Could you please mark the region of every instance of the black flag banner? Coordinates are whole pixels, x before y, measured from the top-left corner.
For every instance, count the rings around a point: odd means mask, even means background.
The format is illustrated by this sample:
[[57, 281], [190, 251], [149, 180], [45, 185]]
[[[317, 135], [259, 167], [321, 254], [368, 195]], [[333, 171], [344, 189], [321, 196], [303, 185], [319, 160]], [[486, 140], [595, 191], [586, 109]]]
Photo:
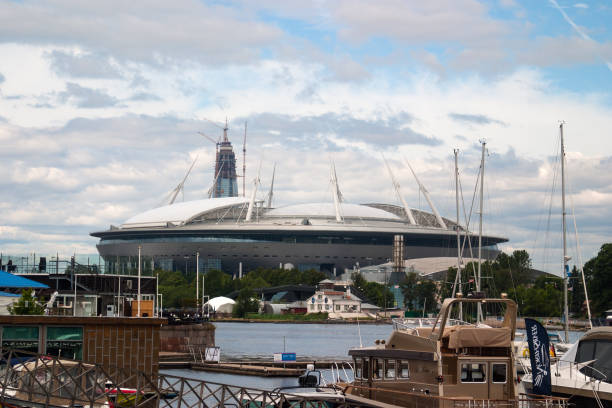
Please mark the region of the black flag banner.
[[525, 318], [525, 325], [530, 357], [532, 378], [533, 388], [532, 393], [540, 395], [551, 395], [551, 383], [550, 362], [549, 349], [550, 351], [549, 338], [546, 329], [536, 320]]

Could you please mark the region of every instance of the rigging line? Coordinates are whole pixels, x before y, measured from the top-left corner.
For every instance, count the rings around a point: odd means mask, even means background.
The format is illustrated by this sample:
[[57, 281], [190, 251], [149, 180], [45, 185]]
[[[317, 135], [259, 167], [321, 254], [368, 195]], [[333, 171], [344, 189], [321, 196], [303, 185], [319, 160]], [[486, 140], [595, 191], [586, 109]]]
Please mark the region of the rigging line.
[[584, 267], [583, 259], [582, 259], [580, 243], [578, 235], [576, 218], [575, 213], [575, 208], [573, 200], [573, 192], [571, 183], [566, 173], [566, 183], [568, 186], [572, 214], [574, 229], [575, 240], [578, 263], [580, 269], [583, 286], [587, 308], [587, 312], [589, 323], [591, 330], [593, 327], [592, 322], [592, 318], [591, 314], [590, 305], [584, 272], [583, 265]]
[[[551, 201], [548, 205], [552, 205], [552, 201], [555, 190], [557, 169], [558, 165], [558, 155], [554, 154], [555, 161], [551, 164], [553, 172], [553, 179], [550, 180], [549, 189], [547, 187], [547, 194], [544, 201], [544, 208], [546, 207], [547, 200]], [[541, 254], [539, 254], [542, 269], [544, 269], [546, 264], [547, 249], [546, 245], [548, 245], [549, 233], [550, 227], [549, 227], [543, 232], [544, 236], [542, 245], [543, 247]], [[544, 209], [540, 213], [538, 220], [533, 246], [534, 251], [537, 250], [538, 240], [541, 231], [544, 218]], [[560, 141], [557, 137], [555, 140], [553, 151], [556, 152], [560, 149], [559, 145]], [[548, 217], [547, 220], [549, 222]]]
[[544, 261], [544, 265], [548, 265], [548, 257], [552, 249], [551, 234], [552, 211], [554, 194], [557, 189], [558, 179], [560, 171], [560, 160], [555, 160], [553, 171], [553, 176], [552, 187], [550, 193], [548, 213], [546, 227], [544, 243], [544, 250], [545, 252], [543, 257]]
[[[480, 180], [480, 176], [482, 169], [482, 165], [480, 165], [479, 168], [477, 175], [476, 181], [473, 194], [472, 201], [469, 214], [469, 219], [471, 219], [472, 214], [474, 210], [474, 207], [476, 195], [477, 190], [480, 183], [479, 180]], [[473, 270], [474, 277], [475, 283], [477, 278], [475, 268], [472, 268]]]
[[[517, 298], [521, 303], [525, 300], [522, 299], [518, 299], [519, 298], [518, 294], [516, 290], [516, 285], [514, 279], [510, 262], [510, 258], [509, 256], [507, 257], [508, 269], [510, 274], [512, 285], [514, 292], [514, 293]], [[517, 315], [520, 309], [520, 305], [518, 303], [517, 306]]]
[[462, 203], [462, 207], [466, 230], [465, 230], [463, 246], [461, 250], [462, 258], [464, 251], [463, 253], [465, 247], [466, 241], [469, 248], [470, 258], [474, 259], [471, 238], [469, 234], [469, 225], [471, 220], [467, 218], [467, 214], [465, 210], [465, 202], [461, 180], [459, 176], [459, 183], [461, 199]]

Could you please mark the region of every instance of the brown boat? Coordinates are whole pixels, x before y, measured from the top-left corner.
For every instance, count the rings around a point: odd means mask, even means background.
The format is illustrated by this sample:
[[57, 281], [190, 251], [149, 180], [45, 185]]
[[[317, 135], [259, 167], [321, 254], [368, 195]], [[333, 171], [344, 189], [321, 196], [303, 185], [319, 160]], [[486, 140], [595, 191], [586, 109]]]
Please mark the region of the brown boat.
[[[441, 408], [454, 407], [567, 407], [567, 399], [520, 395], [513, 352], [513, 344], [516, 322], [517, 305], [512, 299], [464, 298], [446, 298], [434, 326], [417, 328], [396, 326], [388, 340], [377, 340], [375, 346], [350, 350], [349, 355], [353, 357], [355, 370], [355, 381], [346, 387], [346, 392], [361, 397], [396, 406]], [[504, 315], [499, 327], [494, 328], [483, 325], [447, 325], [452, 311], [461, 301], [463, 308], [475, 308], [478, 304], [489, 309], [504, 310]]]

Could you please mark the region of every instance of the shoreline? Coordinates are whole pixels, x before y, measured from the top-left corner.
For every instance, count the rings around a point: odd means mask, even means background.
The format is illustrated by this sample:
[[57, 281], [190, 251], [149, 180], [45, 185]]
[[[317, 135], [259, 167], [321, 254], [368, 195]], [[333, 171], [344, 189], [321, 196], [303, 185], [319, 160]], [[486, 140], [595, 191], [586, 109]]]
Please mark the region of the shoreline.
[[357, 324], [391, 325], [392, 323], [390, 319], [380, 320], [317, 320], [308, 321], [273, 319], [275, 320], [252, 319], [226, 318], [210, 320], [210, 323], [224, 323], [228, 322], [237, 323], [265, 323], [284, 324], [282, 323], [291, 324], [352, 324], [357, 325]]

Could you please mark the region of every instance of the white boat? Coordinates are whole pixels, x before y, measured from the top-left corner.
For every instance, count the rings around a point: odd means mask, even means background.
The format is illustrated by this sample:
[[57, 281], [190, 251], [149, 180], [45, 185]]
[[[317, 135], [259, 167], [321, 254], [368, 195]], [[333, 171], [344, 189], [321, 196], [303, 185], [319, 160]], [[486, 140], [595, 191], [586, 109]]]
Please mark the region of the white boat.
[[[567, 397], [578, 407], [607, 407], [612, 408], [612, 327], [598, 327], [590, 330], [576, 343], [555, 363], [550, 367], [551, 375], [551, 390], [553, 395]], [[567, 287], [569, 267], [568, 262], [571, 258], [567, 255], [565, 193], [565, 152], [563, 136], [563, 122], [560, 126], [562, 200], [563, 252], [564, 302], [564, 333], [567, 342], [569, 329], [569, 318], [567, 293]], [[528, 374], [521, 379], [527, 390], [533, 388], [533, 380], [532, 375]], [[591, 321], [588, 295], [585, 291], [589, 321]], [[584, 280], [584, 274], [581, 267], [583, 282], [586, 288]]]
[[[513, 343], [516, 363], [517, 361], [517, 369], [521, 374], [531, 372], [528, 343], [524, 332], [517, 332], [515, 335], [515, 339]], [[553, 333], [549, 332], [548, 335], [551, 348], [550, 353], [551, 361], [556, 360], [562, 357], [574, 344], [563, 342], [561, 336], [557, 333]]]
[[[589, 331], [560, 358], [556, 363], [551, 366], [551, 382], [553, 395], [567, 397], [578, 407], [612, 407], [612, 327], [598, 327]], [[523, 377], [522, 381], [527, 390], [532, 389], [532, 377], [529, 373]]]

